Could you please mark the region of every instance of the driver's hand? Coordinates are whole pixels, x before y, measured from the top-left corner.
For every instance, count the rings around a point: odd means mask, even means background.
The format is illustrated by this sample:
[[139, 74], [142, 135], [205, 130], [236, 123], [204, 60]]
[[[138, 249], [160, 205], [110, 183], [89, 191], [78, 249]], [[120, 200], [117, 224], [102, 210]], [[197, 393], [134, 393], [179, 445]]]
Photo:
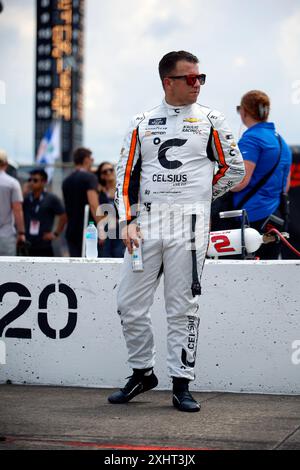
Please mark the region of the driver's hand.
[[122, 232], [122, 238], [124, 243], [127, 248], [129, 253], [132, 254], [133, 250], [132, 246], [133, 244], [137, 247], [139, 247], [139, 240], [143, 239], [142, 233], [136, 223], [132, 223], [127, 226], [123, 227]]

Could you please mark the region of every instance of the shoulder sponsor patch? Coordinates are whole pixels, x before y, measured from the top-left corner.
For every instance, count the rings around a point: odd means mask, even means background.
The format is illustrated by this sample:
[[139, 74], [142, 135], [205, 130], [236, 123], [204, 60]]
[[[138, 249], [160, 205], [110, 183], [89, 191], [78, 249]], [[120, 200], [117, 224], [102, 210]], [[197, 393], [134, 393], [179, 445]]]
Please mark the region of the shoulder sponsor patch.
[[163, 118], [155, 118], [149, 119], [148, 125], [157, 125], [155, 126], [160, 125], [166, 125], [167, 118], [165, 117], [161, 117]]

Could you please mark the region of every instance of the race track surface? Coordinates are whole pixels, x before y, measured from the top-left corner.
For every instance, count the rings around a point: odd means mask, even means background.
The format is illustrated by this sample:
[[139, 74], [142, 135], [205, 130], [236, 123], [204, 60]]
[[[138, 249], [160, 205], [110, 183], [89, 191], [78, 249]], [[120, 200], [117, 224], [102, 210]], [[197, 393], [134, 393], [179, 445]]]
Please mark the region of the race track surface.
[[171, 404], [171, 393], [167, 391], [151, 391], [137, 397], [131, 403], [124, 405], [112, 405], [107, 402], [106, 398], [113, 390], [81, 388], [0, 385], [0, 449], [125, 449], [218, 449], [300, 449], [300, 396], [283, 396], [213, 393], [193, 393], [202, 405], [200, 413], [183, 413], [175, 410]]

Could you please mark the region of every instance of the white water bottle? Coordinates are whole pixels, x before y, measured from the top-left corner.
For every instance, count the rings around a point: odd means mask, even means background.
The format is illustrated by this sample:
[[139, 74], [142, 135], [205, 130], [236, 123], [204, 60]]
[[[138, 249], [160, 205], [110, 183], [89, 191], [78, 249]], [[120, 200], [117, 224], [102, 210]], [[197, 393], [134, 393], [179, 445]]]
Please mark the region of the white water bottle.
[[142, 239], [140, 239], [138, 240], [139, 244], [139, 247], [136, 247], [133, 243], [133, 248], [132, 246], [133, 251], [131, 257], [132, 255], [132, 271], [135, 272], [143, 272], [144, 270], [143, 264], [142, 247]]
[[98, 234], [97, 229], [94, 224], [94, 222], [90, 222], [87, 228], [86, 227], [85, 238], [85, 248], [86, 258], [97, 258], [98, 256]]

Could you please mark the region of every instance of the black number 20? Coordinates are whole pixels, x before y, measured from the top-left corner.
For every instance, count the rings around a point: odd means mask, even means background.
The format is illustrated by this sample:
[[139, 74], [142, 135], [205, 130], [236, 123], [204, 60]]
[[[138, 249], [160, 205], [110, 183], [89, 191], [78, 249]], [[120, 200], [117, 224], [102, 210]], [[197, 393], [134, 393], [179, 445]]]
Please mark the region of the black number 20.
[[[11, 292], [18, 294], [20, 299], [18, 304], [0, 320], [0, 337], [3, 336], [4, 329], [11, 323], [24, 314], [32, 303], [31, 295], [28, 289], [23, 285], [19, 283], [13, 283], [9, 282], [4, 284], [0, 285], [0, 302], [2, 302], [4, 295]], [[77, 298], [75, 292], [68, 285], [60, 283], [58, 287], [58, 292], [65, 295], [68, 301], [68, 321], [64, 328], [58, 331], [58, 335], [60, 339], [64, 339], [70, 336], [73, 332], [77, 323]], [[48, 313], [47, 309], [49, 296], [56, 291], [56, 284], [51, 284], [44, 288], [39, 297], [38, 304], [39, 308], [38, 319], [38, 323], [41, 330], [46, 336], [52, 339], [57, 339], [57, 331], [50, 326], [48, 320]], [[5, 337], [31, 339], [32, 337], [32, 333], [31, 329], [25, 328], [8, 328], [5, 333]]]

